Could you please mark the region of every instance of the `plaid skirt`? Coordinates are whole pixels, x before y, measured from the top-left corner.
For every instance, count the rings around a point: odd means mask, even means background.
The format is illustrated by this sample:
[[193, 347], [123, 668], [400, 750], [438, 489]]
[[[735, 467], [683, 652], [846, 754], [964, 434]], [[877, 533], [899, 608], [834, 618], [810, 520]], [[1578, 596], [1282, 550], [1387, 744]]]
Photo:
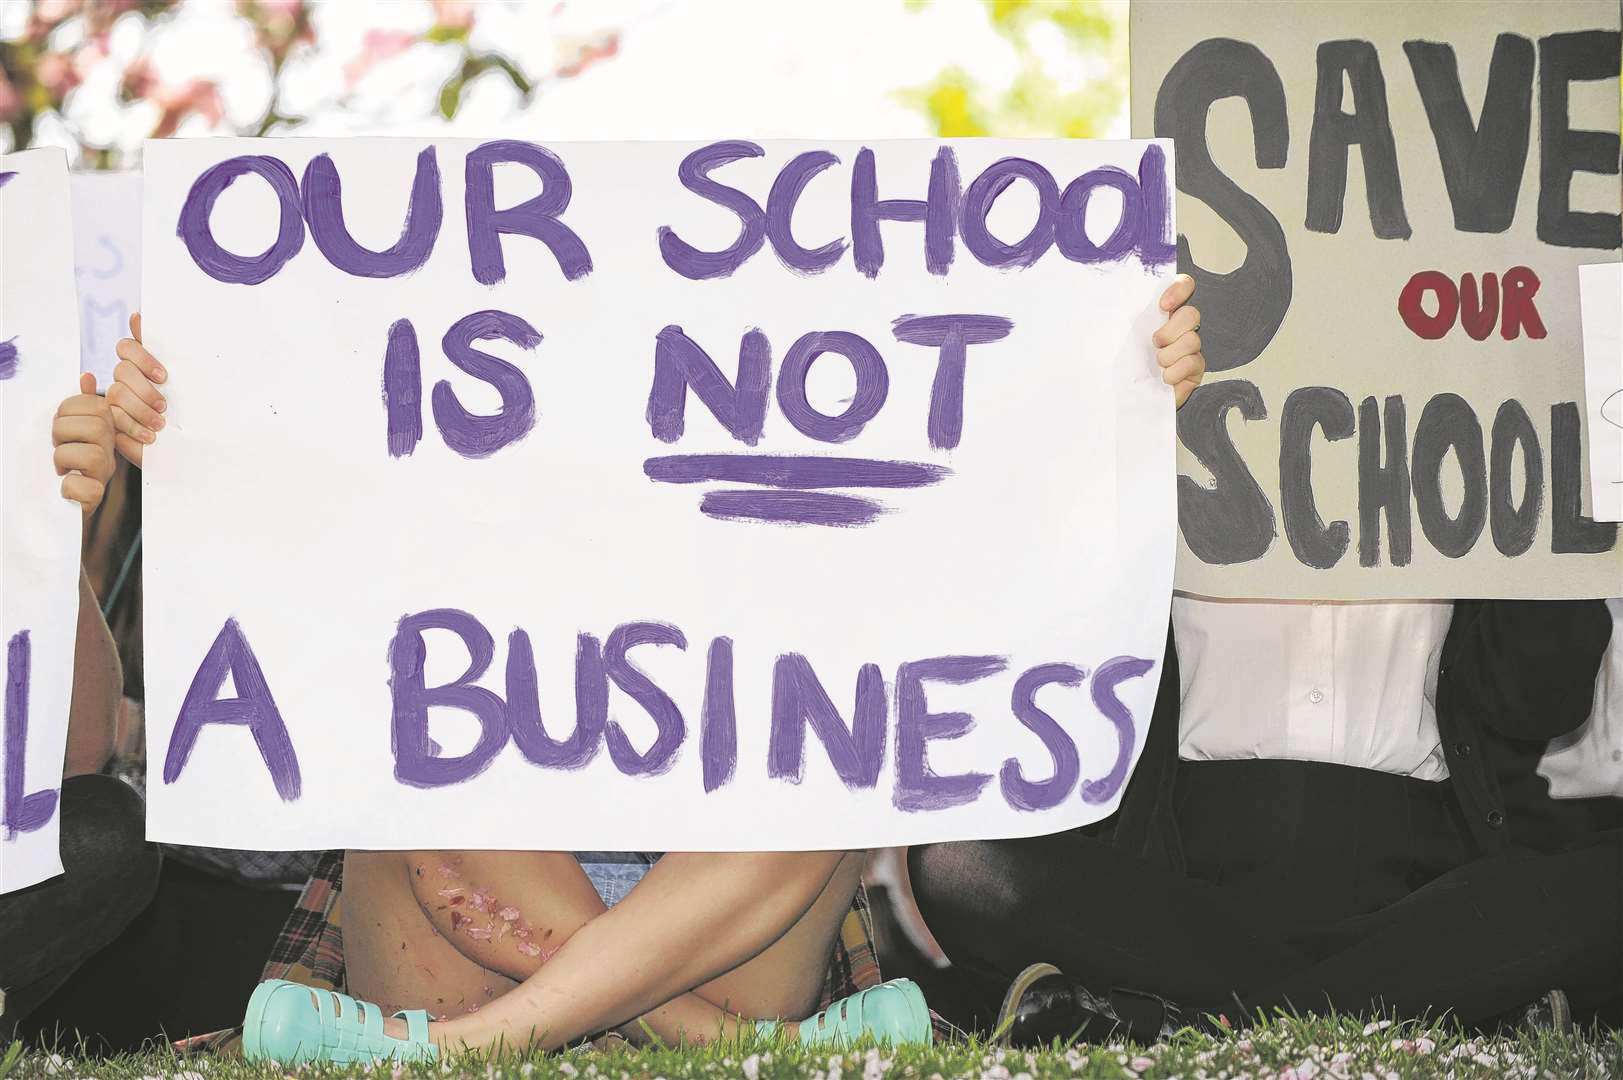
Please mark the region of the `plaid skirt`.
[[[261, 979], [284, 979], [321, 989], [347, 991], [343, 946], [341, 903], [344, 851], [324, 852], [282, 929], [261, 974]], [[881, 981], [869, 909], [864, 889], [859, 886], [829, 959], [819, 1008]], [[240, 1054], [241, 1027], [183, 1039], [174, 1044], [179, 1051]]]

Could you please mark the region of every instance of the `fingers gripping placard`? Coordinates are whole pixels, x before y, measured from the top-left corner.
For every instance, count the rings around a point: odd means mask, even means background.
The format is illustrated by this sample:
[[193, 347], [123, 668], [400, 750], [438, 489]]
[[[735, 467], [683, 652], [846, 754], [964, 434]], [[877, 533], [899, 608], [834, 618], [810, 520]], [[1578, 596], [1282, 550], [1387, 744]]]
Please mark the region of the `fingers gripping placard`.
[[144, 343], [169, 371], [164, 434], [145, 456], [148, 591], [167, 598], [147, 616], [153, 834], [166, 840], [251, 846], [741, 849], [823, 848], [1054, 831], [1110, 813], [1141, 747], [1159, 676], [1173, 556], [1172, 407], [1149, 344], [1173, 258], [1169, 155], [1162, 143], [624, 144], [226, 140], [148, 144], [144, 230]]

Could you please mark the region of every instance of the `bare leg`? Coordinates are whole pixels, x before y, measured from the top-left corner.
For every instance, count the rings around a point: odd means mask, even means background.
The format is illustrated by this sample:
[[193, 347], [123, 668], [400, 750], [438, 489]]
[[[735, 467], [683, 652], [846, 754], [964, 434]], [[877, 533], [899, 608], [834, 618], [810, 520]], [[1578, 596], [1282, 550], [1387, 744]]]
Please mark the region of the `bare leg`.
[[[345, 889], [352, 913], [344, 925], [350, 989], [391, 1013], [401, 1008], [425, 1008], [433, 1019], [442, 1020], [474, 1012], [534, 974], [577, 929], [606, 910], [572, 854], [527, 852], [351, 852], [346, 856]], [[720, 1011], [702, 999], [683, 1003], [679, 998], [645, 1021], [661, 1037], [677, 1039], [683, 1029], [691, 1033], [715, 1032], [724, 1026]], [[632, 1024], [627, 1037], [643, 1038], [641, 1024]]]
[[361, 996], [394, 1006], [427, 1007], [433, 1017], [479, 1013], [434, 1028], [433, 1036], [446, 1045], [538, 1044], [551, 1047], [627, 1021], [627, 1035], [638, 1037], [643, 1022], [662, 1039], [698, 1038], [736, 1030], [738, 1013], [757, 1017], [804, 1016], [814, 1006], [829, 952], [857, 885], [861, 857], [839, 853], [675, 854], [666, 856], [621, 905], [607, 913], [572, 855], [555, 853], [350, 853], [346, 874], [346, 937], [351, 986]]
[[[414, 868], [426, 865], [432, 872], [454, 853], [377, 853], [350, 851], [345, 858], [343, 928], [346, 970], [350, 989], [383, 1007], [386, 1014], [405, 1008], [425, 1008], [434, 1020], [446, 1019], [472, 1011], [517, 985], [516, 980], [494, 966], [483, 966], [446, 937], [414, 895]], [[513, 853], [515, 859], [532, 859], [530, 853]], [[428, 891], [434, 904], [446, 903]]]

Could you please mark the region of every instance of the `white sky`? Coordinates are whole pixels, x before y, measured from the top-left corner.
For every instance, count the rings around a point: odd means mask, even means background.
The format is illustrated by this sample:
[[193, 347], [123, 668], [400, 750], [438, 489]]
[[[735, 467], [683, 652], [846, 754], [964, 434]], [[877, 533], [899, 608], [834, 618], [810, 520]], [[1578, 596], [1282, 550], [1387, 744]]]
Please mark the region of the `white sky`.
[[[1015, 71], [1014, 51], [992, 31], [980, 0], [935, 0], [915, 7], [900, 0], [532, 0], [484, 0], [473, 39], [481, 47], [497, 45], [531, 71], [549, 70], [578, 43], [612, 27], [623, 30], [620, 54], [577, 77], [543, 86], [526, 108], [503, 78], [491, 74], [475, 84], [456, 120], [447, 124], [434, 114], [435, 94], [454, 61], [454, 50], [423, 45], [374, 69], [342, 108], [333, 105], [344, 93], [343, 65], [356, 55], [371, 28], [424, 30], [431, 20], [428, 5], [410, 0], [327, 0], [316, 11], [320, 50], [288, 70], [285, 109], [313, 116], [296, 134], [504, 135], [556, 139], [702, 139], [728, 137], [878, 138], [932, 135], [923, 112], [900, 101], [897, 91], [926, 82], [947, 66], [960, 66], [991, 86], [1005, 86]], [[202, 76], [219, 80], [230, 122], [245, 125], [256, 118], [266, 90], [264, 73], [250, 61], [250, 43], [228, 0], [190, 0], [178, 16], [149, 39], [154, 67], [167, 85]], [[118, 75], [140, 47], [138, 25], [128, 17], [114, 29], [111, 61], [97, 67], [73, 101], [73, 118], [92, 141], [136, 146], [156, 116], [152, 108], [112, 108]], [[1055, 33], [1036, 42], [1049, 74], [1065, 82], [1086, 75]], [[66, 130], [45, 123], [37, 141], [72, 146]], [[184, 137], [212, 133], [195, 118], [179, 130]], [[1110, 133], [1126, 137], [1124, 113]], [[15, 19], [0, 17], [2, 31]]]

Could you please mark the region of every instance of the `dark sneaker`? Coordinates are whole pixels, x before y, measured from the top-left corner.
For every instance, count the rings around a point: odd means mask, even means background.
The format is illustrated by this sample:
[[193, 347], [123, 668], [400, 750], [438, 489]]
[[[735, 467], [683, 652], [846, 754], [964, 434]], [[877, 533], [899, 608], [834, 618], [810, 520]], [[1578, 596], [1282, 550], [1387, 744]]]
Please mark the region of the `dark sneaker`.
[[994, 1039], [1016, 1047], [1033, 1048], [1060, 1042], [1103, 1042], [1115, 1037], [1152, 1042], [1179, 1026], [1181, 1021], [1176, 1008], [1151, 995], [1113, 989], [1108, 996], [1096, 995], [1051, 964], [1041, 963], [1028, 966], [1013, 980], [1005, 996], [994, 1031]]

